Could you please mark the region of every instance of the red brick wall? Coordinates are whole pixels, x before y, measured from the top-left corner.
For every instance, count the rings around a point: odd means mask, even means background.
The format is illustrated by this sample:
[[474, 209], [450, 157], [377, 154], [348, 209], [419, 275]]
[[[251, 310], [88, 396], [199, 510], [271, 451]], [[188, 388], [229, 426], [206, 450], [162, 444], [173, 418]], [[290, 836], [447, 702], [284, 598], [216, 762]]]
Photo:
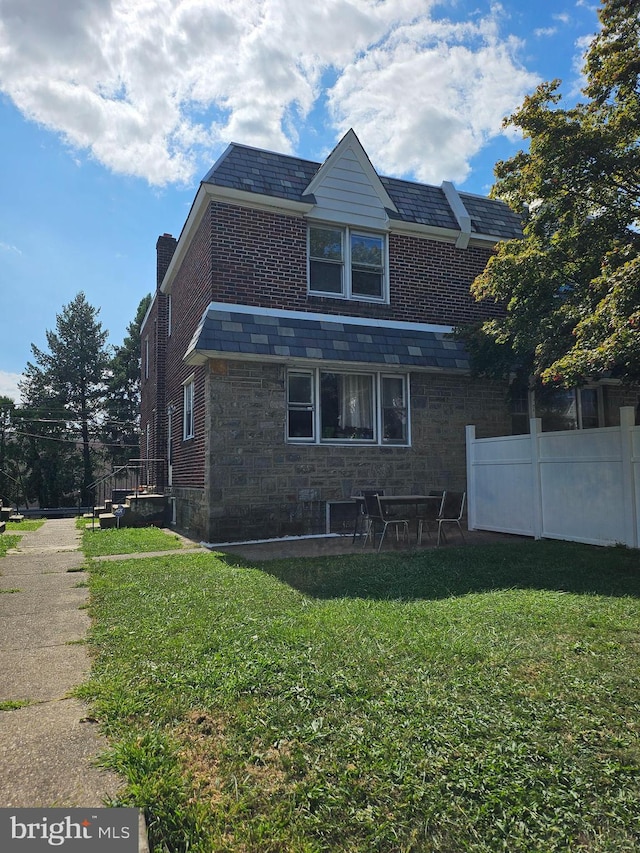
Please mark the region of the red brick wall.
[[[166, 341], [167, 369], [165, 419], [167, 406], [173, 405], [173, 484], [178, 487], [203, 488], [205, 484], [205, 426], [206, 422], [205, 385], [206, 369], [186, 365], [183, 360], [187, 348], [207, 306], [212, 300], [211, 275], [211, 253], [210, 230], [211, 218], [207, 210], [173, 282], [171, 293], [172, 303], [172, 319], [171, 334]], [[183, 441], [183, 382], [194, 374], [194, 438]]]
[[212, 297], [217, 301], [239, 303], [275, 308], [396, 320], [451, 325], [485, 317], [492, 312], [490, 306], [476, 304], [469, 293], [470, 284], [485, 266], [492, 251], [478, 248], [457, 249], [451, 244], [401, 235], [391, 234], [389, 241], [390, 275], [390, 304], [386, 305], [325, 297], [312, 296], [307, 293], [307, 223], [304, 219], [213, 202], [211, 206], [212, 222]]

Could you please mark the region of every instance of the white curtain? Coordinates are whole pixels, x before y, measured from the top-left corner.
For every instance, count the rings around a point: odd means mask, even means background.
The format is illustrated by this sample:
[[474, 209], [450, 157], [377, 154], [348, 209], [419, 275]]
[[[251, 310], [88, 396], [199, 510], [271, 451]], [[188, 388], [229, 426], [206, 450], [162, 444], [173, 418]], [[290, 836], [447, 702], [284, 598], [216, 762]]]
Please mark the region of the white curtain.
[[343, 428], [350, 427], [373, 430], [372, 393], [372, 377], [364, 375], [340, 375], [341, 384], [340, 403], [340, 423]]

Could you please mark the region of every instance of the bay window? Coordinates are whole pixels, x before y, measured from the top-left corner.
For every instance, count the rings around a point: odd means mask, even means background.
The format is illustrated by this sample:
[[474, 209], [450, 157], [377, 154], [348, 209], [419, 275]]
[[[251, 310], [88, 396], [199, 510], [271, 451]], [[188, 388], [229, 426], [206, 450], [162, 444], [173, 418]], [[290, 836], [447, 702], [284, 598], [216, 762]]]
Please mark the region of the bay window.
[[290, 370], [287, 380], [287, 440], [308, 443], [357, 443], [406, 445], [409, 441], [408, 399], [408, 379], [406, 375], [390, 375], [375, 373], [357, 373], [316, 369], [314, 370]]
[[365, 232], [346, 227], [326, 226], [309, 226], [309, 292], [350, 299], [384, 301], [387, 295], [386, 274], [386, 240], [384, 235]]

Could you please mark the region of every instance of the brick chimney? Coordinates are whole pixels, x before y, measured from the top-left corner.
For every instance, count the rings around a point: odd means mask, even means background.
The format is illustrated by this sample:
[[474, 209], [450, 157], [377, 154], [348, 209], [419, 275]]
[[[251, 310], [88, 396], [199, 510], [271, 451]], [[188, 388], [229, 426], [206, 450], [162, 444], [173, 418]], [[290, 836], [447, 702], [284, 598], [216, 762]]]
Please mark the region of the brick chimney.
[[177, 245], [177, 240], [171, 234], [165, 233], [159, 237], [156, 244], [157, 258], [157, 288], [159, 289], [171, 261]]

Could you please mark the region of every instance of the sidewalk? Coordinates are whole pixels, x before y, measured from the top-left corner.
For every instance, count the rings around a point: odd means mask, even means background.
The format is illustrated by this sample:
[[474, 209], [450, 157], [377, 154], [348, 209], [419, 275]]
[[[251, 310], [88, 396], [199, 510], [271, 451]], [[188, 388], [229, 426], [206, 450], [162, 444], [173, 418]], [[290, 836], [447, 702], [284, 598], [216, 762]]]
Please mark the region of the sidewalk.
[[75, 519], [46, 520], [38, 531], [22, 533], [18, 548], [0, 559], [0, 704], [13, 701], [30, 703], [17, 709], [0, 711], [0, 807], [98, 807], [115, 794], [122, 783], [116, 774], [96, 768], [93, 762], [106, 745], [95, 724], [88, 718], [86, 704], [69, 696], [69, 692], [86, 678], [90, 668], [90, 660], [85, 646], [80, 644], [89, 626], [89, 618], [84, 606], [89, 599], [85, 572], [70, 571], [81, 566], [84, 559], [79, 549], [79, 533], [75, 527]]

